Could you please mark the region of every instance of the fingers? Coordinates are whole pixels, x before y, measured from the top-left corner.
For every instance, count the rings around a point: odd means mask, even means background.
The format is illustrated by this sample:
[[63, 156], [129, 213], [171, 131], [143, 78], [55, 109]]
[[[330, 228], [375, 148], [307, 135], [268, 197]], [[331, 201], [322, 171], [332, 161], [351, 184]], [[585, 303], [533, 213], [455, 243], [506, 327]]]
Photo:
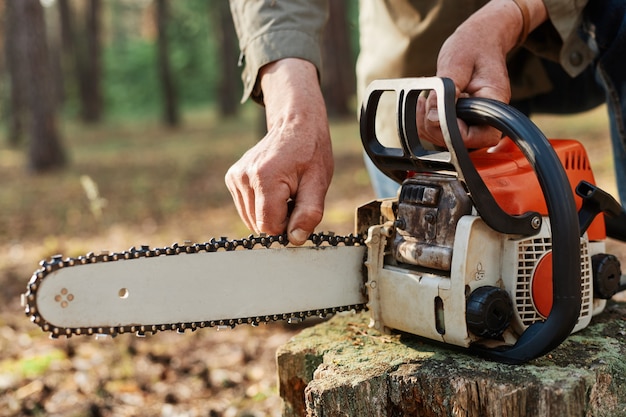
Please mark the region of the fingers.
[[255, 226], [254, 230], [258, 233], [277, 234], [281, 234], [286, 230], [289, 217], [288, 208], [288, 204], [291, 192], [286, 184], [277, 184], [268, 189], [254, 188], [252, 197], [254, 206]]
[[297, 245], [303, 244], [316, 227], [321, 221], [323, 216], [325, 195], [328, 185], [324, 183], [323, 177], [307, 177], [300, 185], [293, 210], [290, 217], [287, 230], [290, 242]]
[[463, 123], [465, 126], [465, 130], [461, 129], [461, 133], [464, 139], [464, 142], [467, 148], [474, 149], [496, 146], [502, 137], [502, 133], [495, 128], [485, 125], [478, 125], [468, 126]]
[[420, 138], [439, 146], [446, 147], [440, 127], [440, 122], [435, 92], [425, 90], [420, 93], [417, 103], [416, 114], [417, 125]]
[[242, 220], [250, 230], [257, 234], [263, 233], [274, 234], [282, 233], [286, 230], [288, 215], [287, 203], [290, 196], [289, 187], [282, 183], [269, 183], [263, 186], [254, 181], [245, 171], [240, 170], [236, 163], [226, 174], [225, 181], [230, 192], [238, 212]]
[[[255, 233], [280, 234], [287, 231], [289, 240], [292, 244], [299, 245], [303, 244], [321, 221], [323, 216], [325, 195], [329, 182], [324, 175], [309, 175], [304, 178], [297, 188], [295, 199], [291, 202], [292, 192], [288, 185], [279, 181], [275, 183], [264, 182], [264, 186], [260, 187], [253, 181], [249, 181], [249, 176], [241, 174], [234, 165], [226, 174], [226, 182], [240, 216], [248, 228]], [[290, 203], [294, 204], [290, 214]]]
[[250, 192], [251, 188], [249, 184], [246, 176], [239, 172], [236, 165], [233, 165], [228, 171], [225, 177], [225, 182], [234, 202], [236, 208], [240, 217], [248, 229], [257, 233], [259, 232], [256, 226], [256, 219], [254, 205], [254, 194]]
[[[437, 103], [436, 94], [433, 92], [422, 92], [418, 98], [416, 113], [416, 118], [418, 130], [420, 138], [439, 146], [443, 147], [447, 147], [445, 143], [441, 129], [441, 123]], [[493, 146], [497, 144], [501, 138], [501, 132], [492, 127], [484, 125], [467, 125], [462, 119], [457, 119], [459, 130], [466, 148], [475, 149]], [[470, 96], [466, 93], [459, 93], [457, 88], [457, 97], [466, 98]]]

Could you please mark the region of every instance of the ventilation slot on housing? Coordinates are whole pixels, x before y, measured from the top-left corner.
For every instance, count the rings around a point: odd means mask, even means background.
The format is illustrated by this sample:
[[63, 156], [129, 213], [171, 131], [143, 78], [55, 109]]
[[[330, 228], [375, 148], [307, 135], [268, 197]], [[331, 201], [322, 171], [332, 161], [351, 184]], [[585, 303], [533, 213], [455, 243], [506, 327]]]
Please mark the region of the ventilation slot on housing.
[[588, 159], [585, 153], [579, 150], [575, 151], [567, 152], [565, 156], [564, 166], [566, 170], [572, 170], [587, 171], [592, 170]]
[[[538, 311], [534, 304], [532, 297], [532, 281], [535, 269], [542, 256], [551, 250], [551, 239], [548, 237], [523, 240], [518, 243], [517, 254], [517, 283], [515, 288], [514, 299], [515, 307], [522, 323], [526, 327], [537, 321], [545, 319]], [[588, 252], [587, 241], [581, 241], [581, 287], [582, 303], [577, 325], [592, 314], [591, 308], [593, 295], [592, 290], [591, 270], [590, 259]]]

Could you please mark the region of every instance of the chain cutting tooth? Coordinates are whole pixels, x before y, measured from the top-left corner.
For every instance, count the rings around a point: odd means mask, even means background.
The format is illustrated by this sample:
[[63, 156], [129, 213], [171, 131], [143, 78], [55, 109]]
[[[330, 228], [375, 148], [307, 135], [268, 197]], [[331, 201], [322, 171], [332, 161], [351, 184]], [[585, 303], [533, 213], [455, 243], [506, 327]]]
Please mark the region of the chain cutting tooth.
[[265, 234], [261, 234], [259, 243], [263, 246], [267, 248], [269, 247], [270, 243], [270, 242], [266, 235]]

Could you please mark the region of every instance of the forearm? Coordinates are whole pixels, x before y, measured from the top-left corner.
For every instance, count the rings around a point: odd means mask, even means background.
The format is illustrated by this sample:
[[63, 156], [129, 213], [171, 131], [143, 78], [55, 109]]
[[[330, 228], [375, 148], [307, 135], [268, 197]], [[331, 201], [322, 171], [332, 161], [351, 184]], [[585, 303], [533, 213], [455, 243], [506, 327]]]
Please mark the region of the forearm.
[[273, 62], [262, 67], [259, 72], [259, 78], [266, 109], [268, 129], [272, 129], [275, 125], [286, 123], [298, 123], [304, 118], [323, 118], [319, 122], [326, 123], [326, 114], [324, 102], [318, 80], [317, 69], [310, 61], [294, 58], [287, 58]]
[[524, 42], [529, 33], [533, 31], [547, 20], [548, 16], [547, 10], [542, 0], [492, 0], [471, 16], [464, 24], [460, 26], [458, 30], [484, 31], [486, 36], [492, 37], [499, 41], [501, 48], [507, 53]]

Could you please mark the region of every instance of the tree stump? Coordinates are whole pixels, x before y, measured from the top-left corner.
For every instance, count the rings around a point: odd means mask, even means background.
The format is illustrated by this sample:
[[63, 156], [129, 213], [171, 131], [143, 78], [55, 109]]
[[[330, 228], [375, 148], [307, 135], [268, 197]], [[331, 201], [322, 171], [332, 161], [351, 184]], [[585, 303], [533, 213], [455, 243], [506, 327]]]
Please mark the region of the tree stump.
[[383, 335], [368, 327], [369, 313], [337, 315], [330, 320], [306, 329], [279, 349], [277, 356], [280, 394], [284, 402], [283, 414], [287, 417], [296, 416], [330, 417], [335, 416], [482, 416], [514, 417], [521, 416], [596, 416], [609, 417], [626, 416], [626, 303], [610, 302], [605, 311], [594, 319], [586, 329], [569, 337], [564, 343], [548, 355], [521, 366], [507, 365], [481, 359], [464, 351], [405, 334]]

